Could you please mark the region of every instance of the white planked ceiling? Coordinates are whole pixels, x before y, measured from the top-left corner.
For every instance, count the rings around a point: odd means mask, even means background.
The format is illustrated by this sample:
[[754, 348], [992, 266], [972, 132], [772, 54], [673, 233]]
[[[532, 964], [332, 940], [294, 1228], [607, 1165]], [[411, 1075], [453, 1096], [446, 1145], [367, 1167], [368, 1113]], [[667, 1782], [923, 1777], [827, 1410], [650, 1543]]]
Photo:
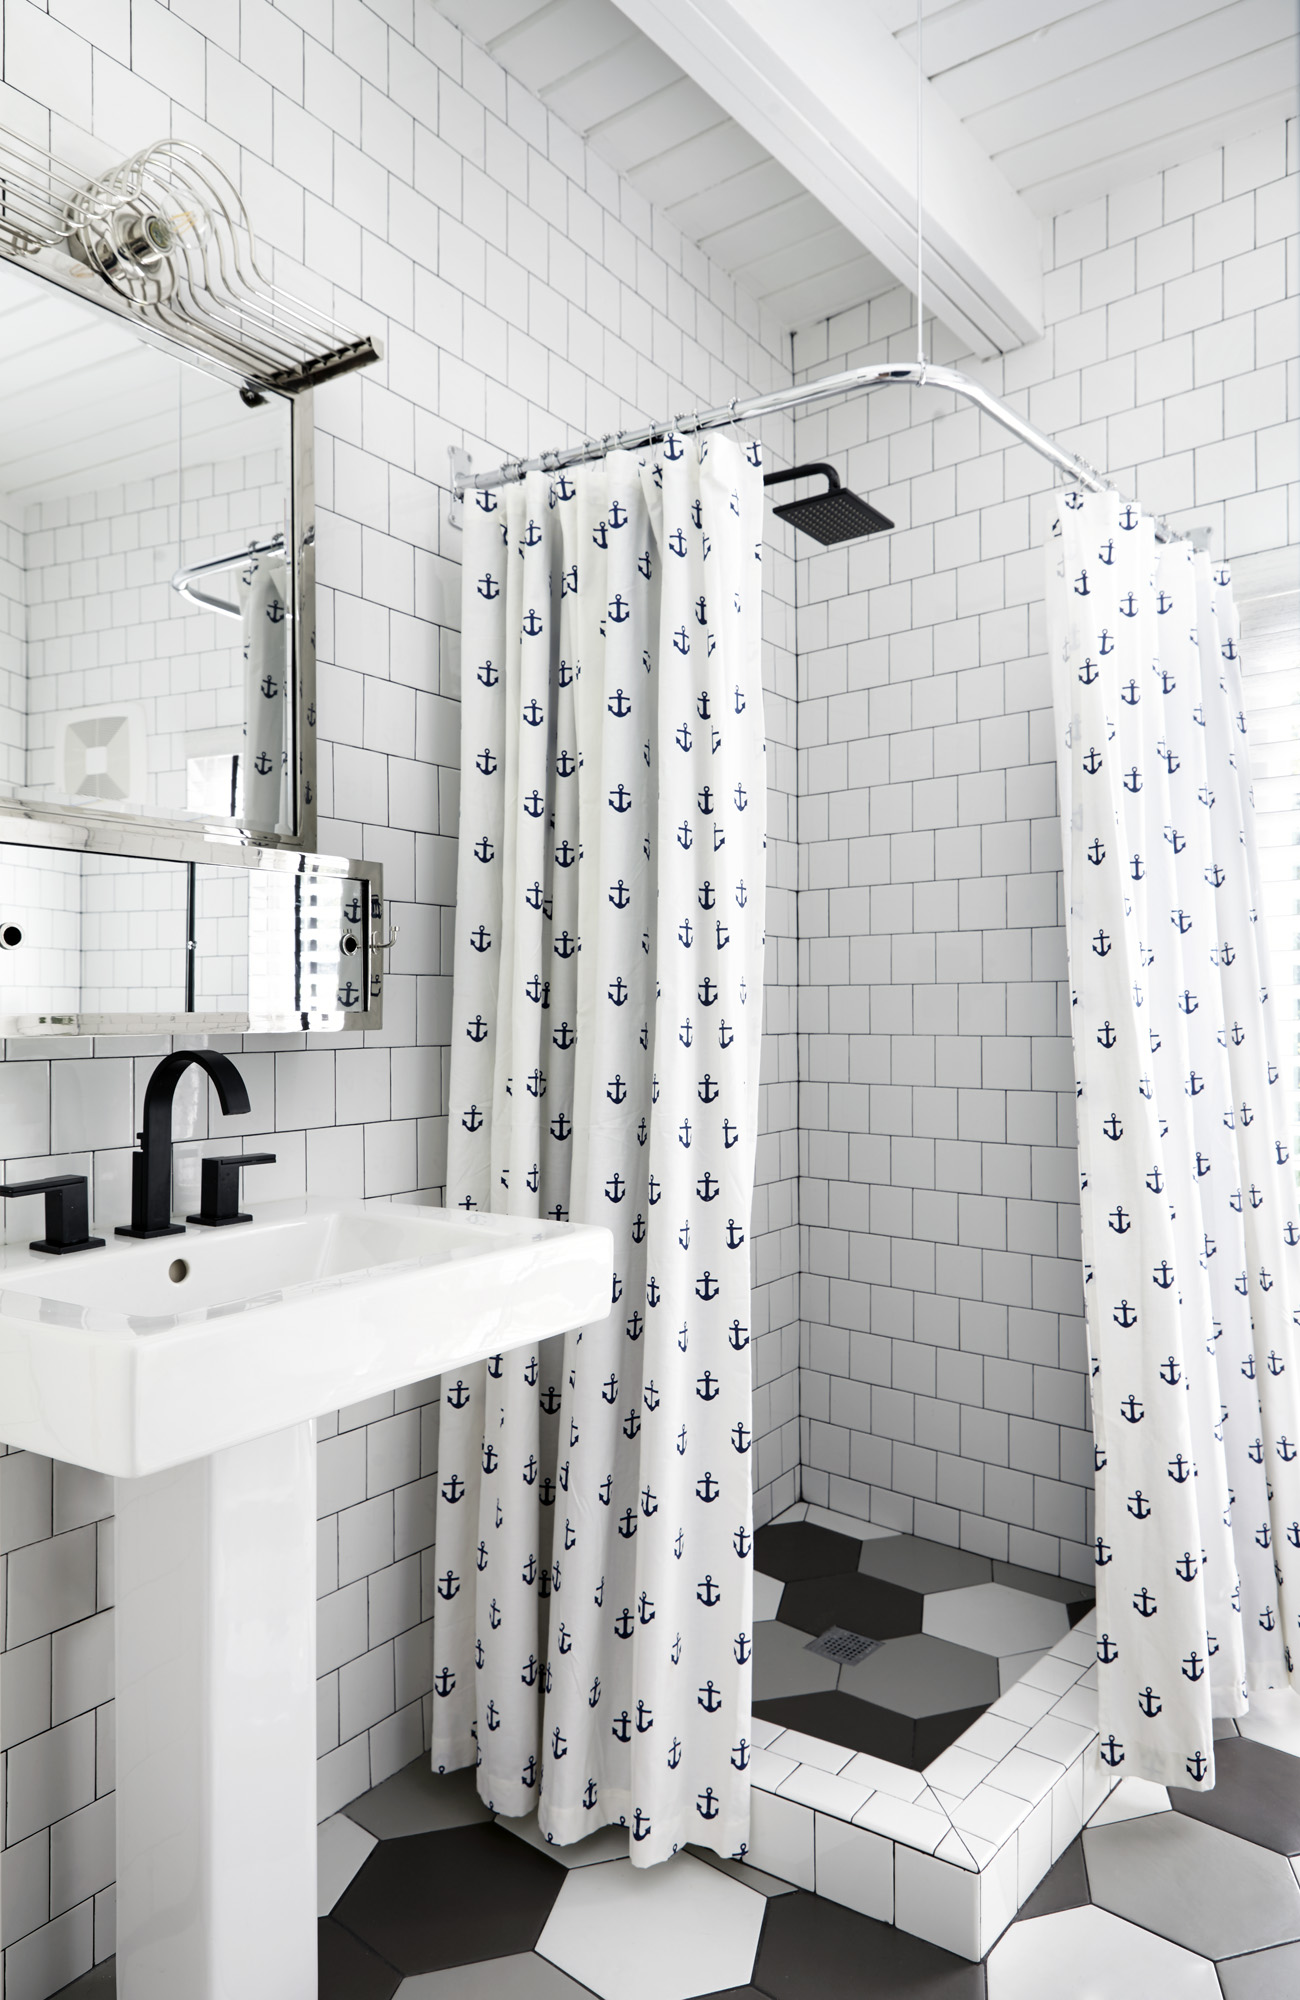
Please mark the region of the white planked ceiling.
[[[1040, 214], [1054, 215], [1296, 113], [1300, 17], [1294, 0], [1015, 0], [925, 0], [922, 47], [925, 72], [1017, 191]], [[916, 49], [915, 0], [871, 0], [876, 11], [910, 54]]]
[[[1300, 19], [1294, 0], [1000, 0], [924, 0], [923, 67], [936, 89], [1031, 209], [1054, 215], [1296, 112]], [[565, 120], [787, 327], [801, 325], [879, 294], [895, 282], [875, 257], [609, 0], [434, 0], [439, 9]], [[915, 0], [861, 0], [912, 55], [917, 40]], [[801, 0], [810, 34], [822, 0]]]
[[434, 0], [439, 9], [533, 92], [729, 273], [785, 327], [801, 325], [889, 290], [895, 280], [840, 222], [608, 0]]

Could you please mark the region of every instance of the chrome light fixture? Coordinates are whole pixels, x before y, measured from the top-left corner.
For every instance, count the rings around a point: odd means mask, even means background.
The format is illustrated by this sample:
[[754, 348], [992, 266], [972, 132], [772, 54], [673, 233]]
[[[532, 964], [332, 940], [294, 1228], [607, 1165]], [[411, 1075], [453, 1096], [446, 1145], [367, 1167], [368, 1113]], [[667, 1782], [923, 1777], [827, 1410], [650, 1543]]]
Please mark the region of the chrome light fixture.
[[261, 268], [253, 230], [242, 198], [224, 171], [201, 149], [187, 141], [161, 140], [85, 182], [51, 153], [0, 127], [0, 253], [20, 261], [58, 250], [73, 262], [58, 275], [97, 277], [114, 293], [130, 317], [170, 334], [261, 386], [291, 393], [380, 358], [381, 347], [271, 283]]

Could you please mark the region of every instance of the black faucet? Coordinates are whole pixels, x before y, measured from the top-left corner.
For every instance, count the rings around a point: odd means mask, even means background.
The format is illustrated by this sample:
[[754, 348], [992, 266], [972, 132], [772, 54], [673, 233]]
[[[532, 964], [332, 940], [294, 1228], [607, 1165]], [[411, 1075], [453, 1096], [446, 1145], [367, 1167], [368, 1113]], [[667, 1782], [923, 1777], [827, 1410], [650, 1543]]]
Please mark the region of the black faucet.
[[222, 1111], [226, 1116], [247, 1114], [251, 1107], [244, 1081], [235, 1065], [225, 1055], [208, 1051], [174, 1051], [157, 1064], [146, 1087], [140, 1145], [132, 1160], [132, 1219], [129, 1226], [119, 1225], [115, 1233], [129, 1237], [148, 1238], [171, 1233], [185, 1233], [183, 1225], [171, 1223], [171, 1176], [173, 1096], [180, 1078], [189, 1064], [197, 1064], [207, 1073], [216, 1089]]

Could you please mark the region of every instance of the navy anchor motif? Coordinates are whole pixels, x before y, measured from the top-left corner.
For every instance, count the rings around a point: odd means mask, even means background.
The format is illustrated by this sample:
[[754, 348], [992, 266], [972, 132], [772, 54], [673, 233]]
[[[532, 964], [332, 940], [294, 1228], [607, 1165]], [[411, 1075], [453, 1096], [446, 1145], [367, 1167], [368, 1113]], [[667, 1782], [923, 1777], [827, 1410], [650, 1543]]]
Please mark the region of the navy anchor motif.
[[1157, 547], [1149, 518], [1114, 496], [1068, 493], [1047, 552], [1047, 592], [1062, 824], [1087, 1278], [1084, 1299], [1093, 1370], [1102, 1760], [1164, 1783], [1213, 1783], [1212, 1712], [1239, 1713], [1245, 1680], [1277, 1684], [1300, 1642], [1300, 1529], [1290, 1543], [1287, 1524], [1300, 1519], [1300, 1413], [1265, 1359], [1271, 1351], [1284, 1369], [1300, 1303], [1296, 1190], [1289, 1173], [1268, 978], [1261, 956], [1248, 775], [1240, 754], [1244, 715], [1229, 574], [1179, 541]]
[[[614, 1236], [614, 1278], [607, 1317], [446, 1386], [440, 1446], [439, 1571], [457, 1590], [435, 1602], [435, 1762], [444, 1769], [478, 1761], [480, 1793], [503, 1812], [538, 1810], [544, 1831], [562, 1841], [622, 1814], [639, 1866], [701, 1839], [730, 1854], [746, 1844], [752, 1650], [750, 1474], [753, 1451], [748, 1243], [754, 1140], [752, 1096], [760, 1036], [764, 789], [760, 641], [761, 455], [731, 438], [671, 438], [641, 460], [622, 453], [559, 479], [535, 474], [466, 512], [461, 830], [447, 1200], [453, 1205], [601, 1222]], [[547, 1637], [542, 1600], [556, 1598]]]

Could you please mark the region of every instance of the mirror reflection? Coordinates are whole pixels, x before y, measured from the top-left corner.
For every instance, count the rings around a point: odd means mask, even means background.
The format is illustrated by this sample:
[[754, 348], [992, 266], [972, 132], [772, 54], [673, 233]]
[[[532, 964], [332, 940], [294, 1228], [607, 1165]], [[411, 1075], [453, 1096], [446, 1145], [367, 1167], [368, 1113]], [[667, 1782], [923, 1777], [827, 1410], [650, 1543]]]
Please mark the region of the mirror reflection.
[[382, 880], [378, 868], [349, 875], [349, 864], [326, 857], [300, 857], [298, 867], [263, 870], [242, 865], [45, 847], [0, 841], [0, 1036], [130, 1033], [147, 1020], [158, 1026], [220, 1031], [332, 1030], [381, 1024], [382, 954], [372, 948], [373, 927], [382, 916]]
[[293, 832], [288, 766], [292, 664], [291, 586], [285, 556], [291, 486], [291, 402], [271, 394], [249, 406], [236, 387], [145, 342], [131, 324], [39, 278], [0, 261], [0, 794], [21, 801], [85, 805], [158, 817], [237, 821], [262, 832]]

